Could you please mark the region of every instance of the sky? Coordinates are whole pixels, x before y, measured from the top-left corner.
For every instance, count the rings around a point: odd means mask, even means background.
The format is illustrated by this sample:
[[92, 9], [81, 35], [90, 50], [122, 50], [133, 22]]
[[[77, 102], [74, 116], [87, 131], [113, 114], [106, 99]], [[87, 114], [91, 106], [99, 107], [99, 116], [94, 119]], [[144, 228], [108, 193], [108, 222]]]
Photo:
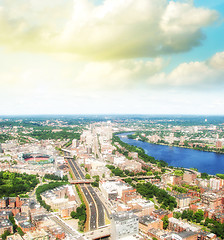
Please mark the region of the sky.
[[179, 0], [173, 1], [165, 0], [45, 0], [0, 0], [0, 115], [69, 114], [179, 114], [224, 115], [224, 0]]

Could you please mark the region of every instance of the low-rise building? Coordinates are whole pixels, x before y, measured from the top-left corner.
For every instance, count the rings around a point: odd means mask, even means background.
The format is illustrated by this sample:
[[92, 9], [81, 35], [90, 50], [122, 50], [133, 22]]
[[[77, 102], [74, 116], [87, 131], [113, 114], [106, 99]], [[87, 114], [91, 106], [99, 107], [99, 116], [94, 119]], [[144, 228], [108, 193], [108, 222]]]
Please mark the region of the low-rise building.
[[169, 222], [168, 229], [171, 231], [180, 232], [187, 231], [198, 232], [200, 229], [200, 227], [193, 225], [178, 219], [171, 217], [173, 218], [169, 218]]
[[120, 167], [118, 168], [121, 168], [123, 170], [127, 170], [131, 172], [141, 172], [142, 170], [142, 164], [134, 160], [126, 160], [122, 163], [117, 165]]
[[137, 159], [138, 157], [138, 153], [136, 152], [130, 152], [129, 151], [128, 156], [134, 159]]
[[114, 180], [110, 181], [100, 181], [99, 186], [103, 194], [107, 200], [114, 200], [118, 198], [123, 199], [121, 198], [125, 199], [126, 195], [127, 194], [133, 191], [135, 190], [131, 187], [131, 186], [124, 182], [120, 180]]
[[183, 181], [186, 183], [190, 184], [197, 178], [197, 174], [195, 172], [191, 171], [188, 171], [186, 169], [183, 175]]
[[207, 208], [216, 209], [220, 206], [222, 205], [223, 198], [222, 195], [211, 192], [204, 192], [201, 196], [201, 200], [202, 204], [204, 204]]
[[168, 239], [166, 240], [170, 239], [168, 240], [172, 239], [172, 234], [162, 229], [158, 229], [152, 228], [148, 230], [147, 235], [151, 237], [151, 238], [155, 238], [159, 240], [164, 240]]
[[147, 200], [140, 198], [141, 199], [136, 198], [135, 199], [131, 199], [133, 200], [127, 202], [127, 204], [131, 209], [132, 210], [139, 210], [138, 213], [135, 213], [137, 216], [142, 217], [142, 216], [151, 215], [152, 213], [155, 209], [154, 207], [154, 203], [148, 200]]
[[177, 206], [178, 208], [182, 208], [189, 207], [190, 203], [191, 203], [191, 199], [188, 195], [184, 194], [182, 194], [174, 196], [176, 197]]
[[149, 215], [145, 215], [147, 216], [140, 217], [139, 220], [139, 230], [145, 234], [147, 234], [150, 228], [151, 230], [151, 228], [158, 229], [163, 229], [163, 222], [162, 220]]
[[37, 230], [32, 232], [27, 232], [23, 237], [24, 240], [49, 240], [50, 238], [49, 234], [44, 230], [42, 228], [41, 230]]
[[36, 229], [34, 225], [34, 224], [29, 221], [24, 221], [26, 222], [20, 222], [18, 225], [22, 230], [24, 232], [34, 231]]
[[198, 234], [197, 232], [189, 231], [182, 231], [184, 232], [177, 233], [173, 233], [172, 236], [172, 240], [197, 240], [198, 238]]
[[7, 236], [6, 240], [25, 240], [19, 235], [21, 234], [16, 233], [15, 234]]
[[167, 217], [169, 218], [173, 217], [173, 213], [168, 211], [169, 210], [160, 209], [156, 209], [158, 210], [154, 210], [152, 213], [152, 215], [156, 217], [156, 218], [160, 218], [161, 219], [165, 217], [165, 216], [169, 216]]
[[77, 207], [77, 203], [75, 200], [75, 194], [73, 189], [71, 185], [67, 185], [65, 186], [57, 187], [57, 188], [47, 191], [41, 194], [42, 198], [46, 203], [46, 204], [50, 205], [53, 210], [58, 210], [61, 216], [64, 217], [68, 217], [72, 211], [75, 211]]
[[216, 239], [216, 235], [212, 233], [203, 231], [202, 231], [198, 233], [198, 240], [215, 240]]
[[9, 232], [13, 232], [13, 226], [10, 220], [8, 219], [3, 218], [1, 219], [0, 220], [0, 234], [1, 236], [4, 232], [8, 230]]

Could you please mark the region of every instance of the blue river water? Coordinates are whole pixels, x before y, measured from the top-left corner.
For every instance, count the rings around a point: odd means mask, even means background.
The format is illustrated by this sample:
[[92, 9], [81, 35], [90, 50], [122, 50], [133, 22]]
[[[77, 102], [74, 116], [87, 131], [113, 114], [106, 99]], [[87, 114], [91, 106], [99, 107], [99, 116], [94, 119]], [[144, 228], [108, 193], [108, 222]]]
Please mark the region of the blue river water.
[[143, 148], [145, 151], [145, 153], [159, 160], [163, 160], [171, 166], [177, 167], [192, 168], [197, 168], [199, 172], [205, 172], [214, 175], [218, 173], [224, 173], [224, 154], [220, 154], [212, 152], [208, 152], [190, 149], [177, 147], [173, 147], [164, 145], [158, 145], [127, 138], [128, 137], [120, 137], [131, 133], [123, 133], [118, 135], [123, 142], [139, 147]]

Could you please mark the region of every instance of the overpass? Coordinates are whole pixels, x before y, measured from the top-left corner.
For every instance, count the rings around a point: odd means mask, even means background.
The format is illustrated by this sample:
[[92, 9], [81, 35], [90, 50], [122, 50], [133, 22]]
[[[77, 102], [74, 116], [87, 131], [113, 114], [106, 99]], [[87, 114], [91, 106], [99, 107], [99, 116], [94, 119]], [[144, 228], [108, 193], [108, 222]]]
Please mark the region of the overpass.
[[61, 151], [63, 151], [65, 157], [69, 158], [73, 158], [71, 156], [71, 150], [66, 149], [62, 148]]
[[104, 226], [103, 226], [97, 229], [98, 230], [91, 231], [84, 233], [85, 238], [89, 240], [107, 239], [110, 239], [111, 233], [111, 227], [110, 225], [106, 225]]
[[89, 184], [95, 181], [91, 179], [81, 179], [79, 180], [70, 180], [69, 183], [72, 184]]

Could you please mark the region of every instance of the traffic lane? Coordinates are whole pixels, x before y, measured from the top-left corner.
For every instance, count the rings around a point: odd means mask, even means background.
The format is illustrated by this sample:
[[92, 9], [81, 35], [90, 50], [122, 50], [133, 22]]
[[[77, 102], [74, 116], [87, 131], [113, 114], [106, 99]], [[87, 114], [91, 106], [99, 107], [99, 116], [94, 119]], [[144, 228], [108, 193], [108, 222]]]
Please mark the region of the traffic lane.
[[85, 196], [89, 204], [90, 210], [90, 230], [95, 230], [96, 228], [96, 207], [94, 202], [88, 191], [84, 185], [82, 188], [82, 189]]
[[76, 179], [81, 180], [81, 178], [77, 170], [74, 166], [72, 161], [70, 160], [68, 160], [70, 166], [72, 171], [73, 171], [74, 175], [75, 175]]
[[[90, 208], [90, 230], [95, 230], [96, 228], [96, 210], [97, 212], [95, 204], [90, 194], [86, 188], [87, 187], [83, 186], [81, 187], [89, 204]], [[81, 179], [80, 176], [81, 175], [80, 171], [81, 171], [76, 163], [74, 163], [74, 161], [69, 162], [71, 163], [71, 167], [73, 172], [74, 172], [75, 176], [77, 176], [77, 179]]]
[[88, 189], [92, 195], [96, 203], [98, 212], [98, 226], [103, 226], [105, 225], [104, 212], [103, 205], [101, 201], [93, 188], [94, 187], [88, 186]]
[[[82, 188], [85, 195], [89, 204], [91, 213], [90, 220], [90, 228], [96, 229], [96, 210], [98, 213], [98, 226], [103, 226], [105, 225], [104, 212], [102, 203], [95, 191], [90, 185], [88, 188], [88, 189], [90, 192], [92, 196], [92, 197], [90, 196], [88, 191], [85, 188], [85, 187]], [[82, 172], [77, 163], [73, 160], [71, 160], [72, 169], [73, 169], [75, 176], [78, 176], [80, 180], [80, 176], [84, 176]], [[96, 207], [94, 202], [93, 199], [95, 200], [97, 207]], [[78, 174], [77, 172], [78, 170]]]
[[76, 170], [72, 164], [70, 164], [71, 168], [72, 171], [76, 179], [80, 180], [81, 179], [79, 175]]
[[76, 161], [75, 163], [75, 160], [72, 160], [73, 163], [77, 170], [80, 175], [81, 178], [85, 179], [85, 177], [82, 171]]

